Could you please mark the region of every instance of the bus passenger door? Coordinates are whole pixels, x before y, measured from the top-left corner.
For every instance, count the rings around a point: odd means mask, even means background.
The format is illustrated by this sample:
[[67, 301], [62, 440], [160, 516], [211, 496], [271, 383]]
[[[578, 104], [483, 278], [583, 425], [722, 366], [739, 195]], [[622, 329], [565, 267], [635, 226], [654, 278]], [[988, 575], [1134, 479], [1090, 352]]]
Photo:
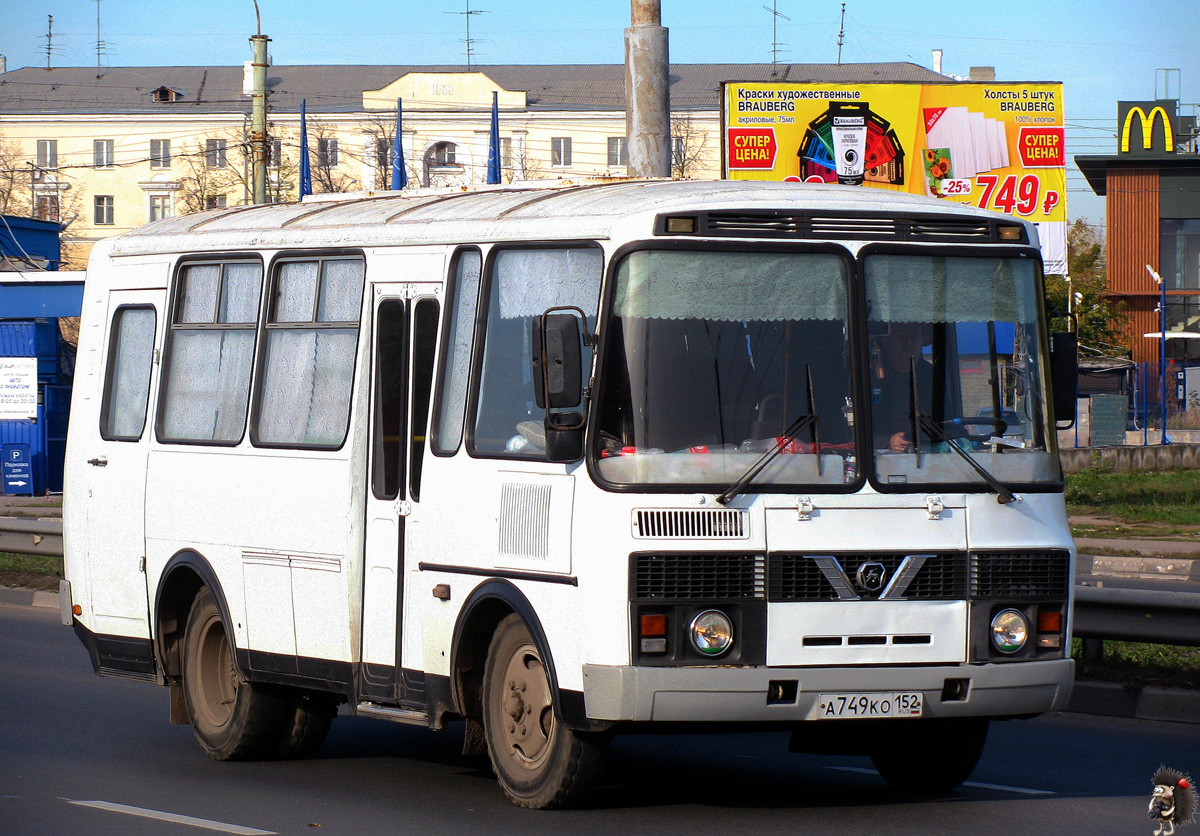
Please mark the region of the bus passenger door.
[[403, 674], [402, 641], [405, 527], [419, 499], [419, 476], [424, 444], [438, 320], [438, 302], [430, 296], [407, 300], [416, 294], [416, 285], [375, 285], [373, 292], [372, 367], [369, 472], [364, 557], [362, 647], [359, 692], [363, 699], [419, 705], [425, 702], [420, 678], [407, 682]]
[[145, 506], [147, 451], [153, 430], [152, 401], [156, 348], [161, 330], [164, 290], [112, 291], [109, 299], [105, 347], [95, 367], [102, 381], [98, 428], [86, 430], [89, 440], [81, 458], [85, 459], [88, 558], [94, 628], [100, 634], [149, 638], [147, 589], [145, 575]]

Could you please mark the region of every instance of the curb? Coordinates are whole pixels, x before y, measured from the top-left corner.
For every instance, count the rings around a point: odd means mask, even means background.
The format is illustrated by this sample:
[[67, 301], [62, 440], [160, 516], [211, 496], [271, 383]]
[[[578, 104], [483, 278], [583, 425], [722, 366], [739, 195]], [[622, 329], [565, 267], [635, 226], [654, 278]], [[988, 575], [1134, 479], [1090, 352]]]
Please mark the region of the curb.
[[43, 608], [60, 609], [59, 593], [55, 592], [12, 588], [0, 588], [0, 604], [39, 607]]
[[1145, 720], [1191, 723], [1200, 723], [1200, 691], [1147, 687], [1131, 691], [1121, 684], [1106, 682], [1076, 681], [1067, 712]]
[[[1133, 692], [1116, 683], [1084, 681], [1075, 681], [1070, 702], [1065, 711], [1071, 713], [1117, 717], [1131, 719], [1193, 723], [1200, 723], [1200, 691], [1146, 687]], [[0, 588], [0, 604], [59, 609], [59, 593], [55, 592], [7, 588]]]

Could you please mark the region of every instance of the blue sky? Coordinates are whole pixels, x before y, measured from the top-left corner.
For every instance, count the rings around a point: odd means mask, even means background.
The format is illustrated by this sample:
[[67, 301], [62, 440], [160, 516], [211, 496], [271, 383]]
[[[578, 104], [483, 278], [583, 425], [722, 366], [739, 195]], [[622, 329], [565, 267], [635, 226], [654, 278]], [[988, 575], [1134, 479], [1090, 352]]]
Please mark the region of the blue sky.
[[[1166, 93], [1185, 102], [1200, 102], [1200, 0], [1117, 2], [1110, 0], [1010, 0], [1004, 2], [885, 0], [846, 0], [843, 63], [907, 61], [930, 67], [932, 49], [943, 49], [943, 72], [965, 76], [971, 66], [995, 66], [998, 81], [1063, 81], [1069, 154], [1106, 154], [1114, 152], [1116, 101], [1156, 98], [1156, 69], [1174, 69]], [[54, 15], [54, 66], [95, 66], [98, 13], [105, 66], [236, 65], [250, 58], [247, 38], [255, 32], [254, 0], [141, 0], [0, 0], [0, 50], [11, 68], [46, 65], [47, 15]], [[263, 32], [272, 38], [271, 51], [275, 64], [440, 64], [465, 62], [465, 1], [388, 3], [347, 0], [324, 4], [260, 0]], [[471, 8], [484, 12], [469, 17], [476, 63], [622, 63], [624, 29], [629, 23], [630, 3], [600, 0], [578, 5], [543, 0], [470, 0]], [[772, 55], [772, 16], [761, 0], [662, 0], [663, 23], [669, 30], [671, 60], [684, 63], [770, 62]], [[791, 20], [777, 19], [780, 62], [836, 63], [841, 0], [776, 0], [778, 12]], [[1104, 206], [1073, 169], [1068, 176], [1068, 216], [1100, 222]], [[1157, 73], [1157, 93], [1163, 95], [1168, 76]]]

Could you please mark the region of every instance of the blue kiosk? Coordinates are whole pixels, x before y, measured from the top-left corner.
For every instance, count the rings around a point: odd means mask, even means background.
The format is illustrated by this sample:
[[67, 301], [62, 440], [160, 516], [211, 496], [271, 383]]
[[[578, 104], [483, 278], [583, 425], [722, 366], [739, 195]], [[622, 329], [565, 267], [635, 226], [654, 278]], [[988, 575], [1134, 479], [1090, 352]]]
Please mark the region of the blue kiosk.
[[62, 490], [64, 451], [77, 337], [59, 321], [77, 317], [81, 314], [84, 273], [60, 271], [59, 223], [0, 215], [0, 480], [5, 494], [39, 495]]

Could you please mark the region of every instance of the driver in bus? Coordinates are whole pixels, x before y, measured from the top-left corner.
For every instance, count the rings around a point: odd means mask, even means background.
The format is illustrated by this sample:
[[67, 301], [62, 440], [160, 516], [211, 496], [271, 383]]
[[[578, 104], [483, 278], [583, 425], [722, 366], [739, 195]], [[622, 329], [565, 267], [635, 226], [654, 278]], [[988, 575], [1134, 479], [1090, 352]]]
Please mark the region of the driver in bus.
[[913, 448], [912, 430], [910, 370], [915, 366], [920, 410], [928, 412], [932, 387], [932, 366], [923, 356], [922, 348], [932, 343], [932, 327], [927, 323], [905, 322], [892, 322], [887, 334], [872, 338], [870, 396], [875, 449], [901, 453], [911, 452]]

